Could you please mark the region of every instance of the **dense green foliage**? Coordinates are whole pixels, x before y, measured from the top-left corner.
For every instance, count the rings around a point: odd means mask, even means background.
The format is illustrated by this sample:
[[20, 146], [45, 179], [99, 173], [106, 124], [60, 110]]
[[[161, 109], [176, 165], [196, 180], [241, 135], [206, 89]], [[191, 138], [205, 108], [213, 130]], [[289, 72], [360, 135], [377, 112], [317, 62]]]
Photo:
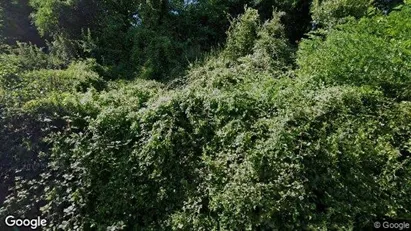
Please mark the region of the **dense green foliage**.
[[353, 18], [358, 19], [362, 17], [366, 16], [376, 11], [386, 14], [404, 1], [400, 0], [314, 0], [311, 7], [313, 22], [317, 25], [324, 27], [329, 28], [347, 21], [347, 19]]
[[336, 30], [329, 34], [324, 42], [320, 37], [313, 38], [309, 43], [304, 43], [301, 47], [300, 51], [301, 57], [298, 62], [301, 67], [300, 71], [304, 75], [309, 75], [314, 77], [316, 81], [328, 84], [343, 84], [360, 86], [364, 85], [373, 87], [384, 92], [387, 96], [401, 100], [410, 100], [411, 94], [409, 87], [411, 83], [410, 73], [411, 67], [409, 63], [411, 59], [409, 34], [411, 33], [411, 18], [407, 17], [411, 12], [410, 8], [406, 8], [399, 12], [393, 12], [389, 17], [377, 16], [371, 19], [364, 18], [357, 23], [355, 27], [350, 24], [339, 27]]
[[[371, 228], [374, 218], [411, 218], [411, 94], [411, 7], [410, 3], [347, 0], [305, 1], [193, 1], [140, 1], [30, 0], [34, 9], [33, 20], [39, 32], [49, 40], [45, 49], [16, 41], [0, 46], [0, 57], [0, 219], [9, 214], [25, 217], [42, 216], [48, 220], [47, 230], [356, 230]], [[309, 11], [320, 28], [307, 33], [311, 22]]]
[[[30, 0], [35, 10], [34, 21], [42, 34], [56, 37], [71, 45], [69, 53], [74, 57], [84, 57], [84, 48], [100, 63], [109, 67], [107, 75], [113, 78], [139, 76], [146, 79], [169, 80], [184, 73], [187, 64], [201, 58], [203, 53], [214, 47], [223, 44], [226, 38], [224, 33], [229, 27], [229, 17], [235, 17], [242, 13], [246, 4], [259, 8], [261, 12], [263, 21], [271, 16], [274, 7], [289, 12], [284, 20], [289, 29], [286, 31], [290, 41], [298, 40], [308, 30], [309, 20], [309, 4], [305, 1], [268, 1], [248, 1], [242, 0], [228, 1], [222, 0], [188, 1], [175, 0], [171, 1], [159, 0], [144, 1], [140, 0], [112, 1], [114, 0], [100, 1], [76, 0], [72, 1], [42, 0]], [[85, 39], [88, 30], [92, 30], [89, 39]]]

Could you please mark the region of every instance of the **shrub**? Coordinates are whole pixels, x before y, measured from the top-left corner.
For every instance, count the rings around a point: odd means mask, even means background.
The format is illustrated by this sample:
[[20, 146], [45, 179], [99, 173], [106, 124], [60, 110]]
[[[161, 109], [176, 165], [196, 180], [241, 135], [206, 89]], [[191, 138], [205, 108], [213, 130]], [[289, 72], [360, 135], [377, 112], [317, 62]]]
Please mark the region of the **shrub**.
[[[369, 227], [373, 219], [384, 217], [408, 217], [411, 212], [410, 141], [411, 104], [404, 86], [409, 83], [406, 74], [406, 54], [391, 62], [379, 53], [382, 41], [393, 40], [386, 50], [391, 52], [406, 44], [407, 26], [399, 27], [400, 23], [407, 23], [407, 8], [386, 18], [375, 17], [331, 30], [325, 42], [318, 38], [303, 42], [298, 58], [299, 70], [293, 73], [287, 54], [292, 51], [284, 40], [278, 14], [271, 20], [262, 25], [257, 23], [258, 14], [252, 10], [246, 10], [245, 16], [236, 20], [230, 31], [240, 38], [229, 38], [226, 48], [188, 71], [187, 85], [171, 90], [156, 82], [143, 80], [132, 82], [109, 83], [104, 91], [98, 92], [92, 88], [86, 92], [51, 94], [25, 104], [25, 110], [38, 113], [44, 109], [66, 109], [63, 128], [48, 134], [46, 141], [50, 148], [42, 156], [48, 164], [40, 178], [16, 184], [1, 213], [17, 211], [22, 214], [35, 203], [50, 223], [47, 229], [78, 230], [273, 230], [363, 229]], [[375, 66], [376, 70], [371, 77], [365, 76], [361, 70], [370, 58], [379, 61], [379, 65], [396, 64], [394, 68]], [[361, 62], [350, 61], [357, 43], [363, 45], [367, 54], [360, 54]], [[393, 88], [387, 88], [386, 79], [378, 78], [378, 71], [398, 78], [388, 79]], [[367, 45], [369, 31], [383, 34]], [[337, 46], [338, 36], [344, 36], [345, 51]], [[255, 61], [264, 55], [268, 56], [262, 64]], [[386, 20], [389, 26], [378, 24], [378, 20]]]
[[366, 15], [370, 7], [372, 7], [372, 0], [314, 0], [311, 7], [312, 17], [315, 23], [316, 23], [329, 28], [335, 25], [340, 23], [345, 22], [347, 17], [353, 17], [358, 19]]
[[410, 69], [409, 62], [411, 58], [409, 38], [411, 34], [410, 25], [410, 17], [411, 9], [405, 5], [403, 10], [391, 13], [389, 16], [376, 16], [370, 19], [363, 18], [358, 22], [352, 22], [337, 28], [329, 33], [324, 42], [320, 37], [316, 37], [311, 40], [307, 40], [300, 46], [298, 62], [301, 74], [312, 77], [315, 82], [323, 82], [328, 85], [340, 85], [345, 84], [350, 85], [361, 86], [366, 85], [381, 90], [389, 97], [395, 98], [398, 100], [409, 100], [411, 95], [408, 87], [411, 82]]
[[[72, 63], [66, 70], [54, 69], [42, 69], [49, 65], [49, 56], [34, 47], [23, 46], [10, 51], [24, 51], [20, 54], [10, 53], [4, 53], [0, 55], [0, 135], [0, 152], [1, 160], [0, 164], [1, 176], [0, 201], [2, 202], [1, 215], [10, 214], [33, 217], [40, 213], [39, 209], [43, 202], [40, 197], [43, 186], [33, 183], [41, 180], [40, 175], [45, 172], [49, 160], [41, 154], [49, 151], [50, 145], [43, 139], [52, 133], [62, 131], [70, 126], [70, 122], [64, 117], [70, 115], [74, 117], [80, 112], [72, 105], [64, 101], [78, 91], [85, 91], [89, 88], [95, 88], [102, 89], [106, 83], [93, 71], [94, 62], [90, 60]], [[33, 62], [37, 59], [38, 63]]]

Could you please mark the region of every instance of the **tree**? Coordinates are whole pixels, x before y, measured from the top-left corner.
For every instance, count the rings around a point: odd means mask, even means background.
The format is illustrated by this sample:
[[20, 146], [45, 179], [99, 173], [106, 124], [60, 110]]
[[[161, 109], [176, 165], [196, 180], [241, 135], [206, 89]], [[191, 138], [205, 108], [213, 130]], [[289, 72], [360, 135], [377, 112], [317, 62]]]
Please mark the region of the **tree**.
[[0, 0], [0, 35], [4, 40], [5, 43], [11, 45], [15, 45], [17, 41], [20, 42], [29, 42], [41, 46], [45, 45], [44, 41], [39, 35], [37, 31], [35, 26], [32, 25], [30, 18], [30, 13], [33, 11], [29, 4], [28, 0], [16, 0], [12, 1], [6, 0]]

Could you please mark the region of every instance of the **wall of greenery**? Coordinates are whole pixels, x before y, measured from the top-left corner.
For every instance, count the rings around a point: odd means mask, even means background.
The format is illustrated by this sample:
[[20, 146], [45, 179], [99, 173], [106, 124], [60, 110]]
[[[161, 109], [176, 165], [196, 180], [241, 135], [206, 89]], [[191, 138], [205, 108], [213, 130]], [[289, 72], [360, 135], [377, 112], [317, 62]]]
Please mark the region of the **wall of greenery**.
[[17, 39], [7, 32], [12, 24], [5, 3], [0, 3], [0, 99], [0, 219], [10, 214], [23, 217], [43, 216], [48, 222], [47, 230], [351, 230], [369, 229], [376, 218], [411, 219], [411, 73], [411, 3], [406, 1], [377, 2], [341, 0], [305, 1], [166, 1], [162, 0], [84, 1], [31, 0], [29, 20], [33, 22], [44, 46], [32, 40]]

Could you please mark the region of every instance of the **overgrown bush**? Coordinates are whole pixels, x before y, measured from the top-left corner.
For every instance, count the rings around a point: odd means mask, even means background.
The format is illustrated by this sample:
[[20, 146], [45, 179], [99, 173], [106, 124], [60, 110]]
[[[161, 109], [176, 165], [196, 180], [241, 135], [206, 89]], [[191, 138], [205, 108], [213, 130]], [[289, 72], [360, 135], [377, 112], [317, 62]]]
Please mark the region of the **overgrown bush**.
[[[227, 33], [227, 43], [202, 61], [192, 65], [178, 87], [147, 80], [105, 82], [97, 72], [111, 67], [97, 65], [94, 60], [65, 60], [66, 55], [47, 54], [37, 48], [24, 45], [17, 49], [5, 49], [0, 56], [0, 199], [2, 203], [0, 217], [10, 214], [17, 216], [34, 217], [40, 215], [48, 220], [47, 230], [337, 230], [367, 229], [376, 218], [411, 218], [411, 143], [410, 55], [410, 5], [406, 4], [387, 16], [377, 14], [361, 19], [368, 3], [356, 4], [348, 1], [322, 1], [318, 15], [333, 24], [320, 36], [312, 33], [300, 45], [295, 63], [294, 49], [289, 45], [284, 26], [280, 23], [284, 13], [274, 12], [270, 20], [263, 22], [257, 10], [246, 8], [245, 13], [235, 19]], [[175, 52], [185, 52], [179, 40], [167, 33], [157, 33], [156, 22], [163, 22], [159, 11], [152, 15], [142, 15], [151, 23], [149, 27], [126, 32], [136, 42], [132, 50], [126, 52], [138, 66], [140, 77], [165, 76], [182, 68], [180, 60], [174, 60]], [[133, 1], [106, 2], [122, 9]], [[155, 9], [169, 9], [160, 1], [153, 1], [151, 7]], [[342, 25], [333, 19], [355, 16]], [[124, 18], [106, 28], [121, 26], [128, 19]], [[39, 4], [71, 4], [54, 1], [47, 2], [33, 1]], [[130, 45], [129, 40], [112, 48]], [[119, 31], [126, 33], [123, 28], [112, 32], [107, 38]], [[111, 19], [124, 15], [117, 12]], [[280, 1], [288, 6], [291, 1]]]
[[373, 0], [314, 0], [311, 7], [312, 17], [315, 23], [319, 24], [327, 28], [333, 27], [335, 25], [347, 21], [347, 17], [352, 17], [358, 19], [366, 15], [368, 11], [373, 5]]
[[0, 56], [0, 152], [1, 160], [0, 164], [1, 176], [0, 200], [2, 203], [1, 216], [12, 213], [27, 216], [34, 216], [39, 213], [42, 202], [39, 198], [41, 188], [38, 184], [34, 187], [34, 182], [40, 180], [40, 175], [45, 172], [48, 162], [47, 158], [42, 158], [41, 153], [49, 152], [50, 145], [43, 139], [54, 132], [61, 131], [70, 126], [70, 122], [64, 116], [73, 115], [76, 110], [59, 101], [76, 92], [85, 92], [89, 88], [103, 89], [105, 85], [104, 81], [93, 71], [95, 63], [91, 60], [73, 62], [67, 69], [50, 69], [60, 67], [59, 63], [55, 66], [54, 57], [45, 53], [36, 47], [22, 44], [15, 48], [8, 48]]
[[311, 76], [315, 82], [323, 82], [328, 85], [350, 85], [361, 86], [366, 85], [383, 91], [387, 96], [401, 100], [410, 100], [410, 93], [409, 86], [411, 82], [410, 69], [410, 62], [411, 58], [409, 37], [411, 30], [411, 18], [409, 17], [411, 10], [408, 6], [400, 11], [391, 13], [389, 16], [379, 16], [369, 19], [365, 18], [357, 22], [352, 22], [338, 27], [327, 35], [324, 42], [321, 37], [313, 37], [312, 40], [308, 40], [300, 46], [298, 63], [300, 67], [300, 71], [302, 75]]
[[[386, 50], [395, 52], [400, 46], [395, 41], [405, 41], [408, 29], [394, 25], [406, 22], [407, 8], [386, 18], [375, 17], [332, 30], [324, 42], [317, 37], [303, 43], [298, 59], [299, 71], [291, 72], [292, 61], [287, 58], [292, 52], [284, 38], [278, 14], [270, 21], [260, 26], [257, 11], [249, 10], [233, 24], [228, 36], [242, 35], [237, 38], [229, 38], [225, 49], [192, 68], [186, 77], [187, 83], [181, 88], [169, 89], [153, 81], [110, 83], [104, 92], [91, 90], [38, 100], [25, 106], [32, 110], [59, 106], [68, 110], [64, 121], [71, 124], [48, 136], [47, 143], [52, 150], [42, 155], [49, 163], [41, 179], [19, 185], [6, 202], [5, 211], [30, 205], [25, 195], [36, 195], [36, 199], [42, 202], [40, 209], [50, 222], [48, 229], [58, 228], [65, 230], [103, 229], [120, 230], [230, 230], [361, 229], [369, 226], [372, 220], [378, 217], [408, 217], [411, 211], [410, 146], [411, 105], [404, 86], [408, 84], [406, 76], [406, 54], [397, 58], [398, 66], [391, 68], [375, 66], [370, 77], [361, 72], [365, 62], [372, 57], [381, 65], [394, 62], [379, 54], [381, 41], [389, 37], [394, 41]], [[353, 61], [354, 41], [370, 51], [361, 61]], [[384, 76], [397, 76], [404, 74], [386, 89]], [[369, 39], [366, 35], [370, 30], [381, 34], [380, 38], [371, 37], [371, 45], [365, 45]], [[391, 26], [372, 27], [377, 20], [384, 20]], [[345, 36], [344, 49], [337, 47], [338, 36]]]

